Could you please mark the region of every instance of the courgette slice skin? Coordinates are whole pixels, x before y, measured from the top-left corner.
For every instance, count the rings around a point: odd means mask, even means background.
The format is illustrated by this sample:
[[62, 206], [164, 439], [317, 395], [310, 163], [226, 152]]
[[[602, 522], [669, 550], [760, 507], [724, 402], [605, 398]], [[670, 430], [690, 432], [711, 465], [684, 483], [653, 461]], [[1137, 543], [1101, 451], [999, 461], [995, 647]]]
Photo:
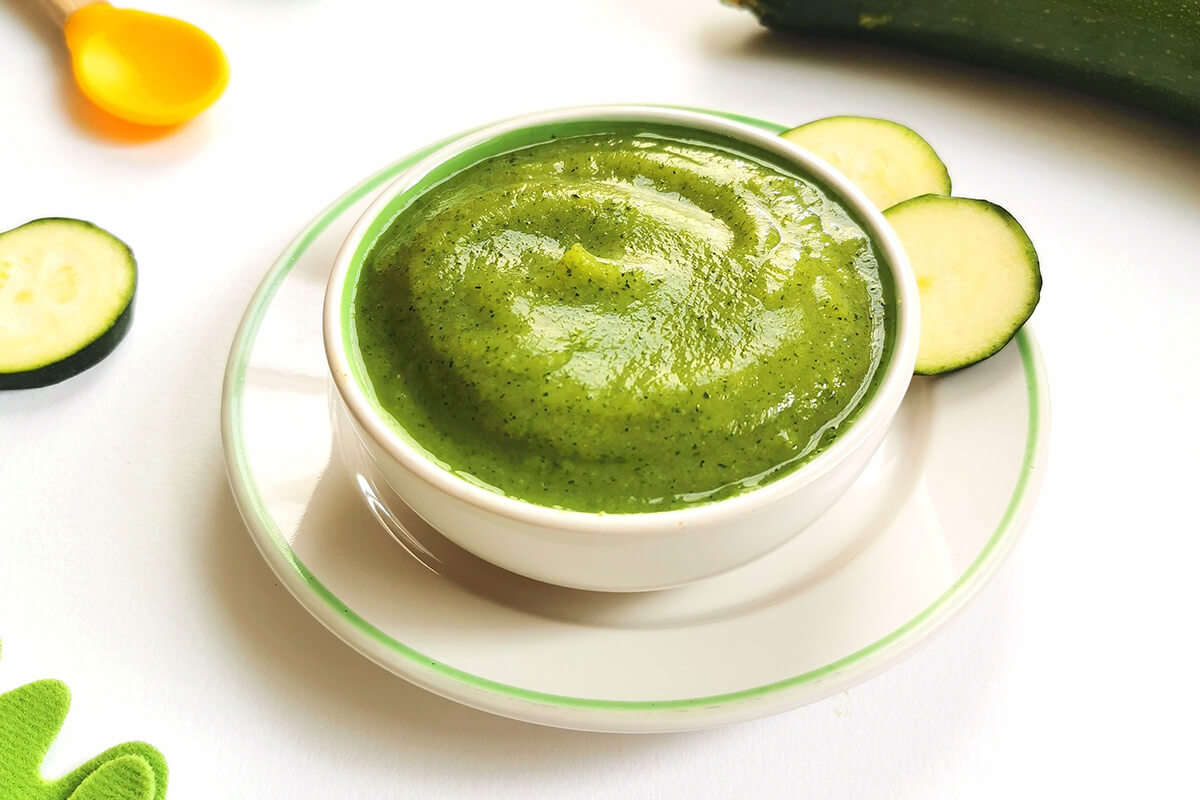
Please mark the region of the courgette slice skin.
[[40, 218], [0, 234], [0, 389], [26, 389], [52, 385], [83, 372], [109, 355], [126, 336], [132, 321], [137, 282], [137, 264], [130, 247], [109, 232], [87, 221], [69, 218]]
[[826, 161], [862, 190], [880, 210], [924, 194], [950, 195], [952, 183], [946, 166], [931, 145], [911, 128], [893, 121], [871, 117], [842, 115], [819, 119], [784, 132], [782, 136]]
[[1040, 299], [1042, 281], [1039, 260], [1031, 240], [1016, 219], [1002, 207], [985, 200], [927, 195], [908, 200], [889, 209], [883, 214], [900, 238], [916, 276], [922, 311], [921, 340], [915, 372], [922, 375], [946, 374], [979, 362], [1001, 350], [1030, 318]]

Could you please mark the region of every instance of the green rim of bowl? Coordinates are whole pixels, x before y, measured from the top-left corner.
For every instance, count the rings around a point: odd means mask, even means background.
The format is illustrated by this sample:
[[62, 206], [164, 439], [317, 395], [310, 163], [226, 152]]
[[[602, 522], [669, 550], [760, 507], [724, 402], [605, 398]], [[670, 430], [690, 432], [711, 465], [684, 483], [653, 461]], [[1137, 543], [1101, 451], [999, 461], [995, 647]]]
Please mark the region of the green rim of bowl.
[[[821, 667], [771, 683], [734, 692], [687, 699], [626, 701], [566, 696], [522, 688], [475, 675], [425, 655], [388, 635], [343, 603], [298, 559], [266, 508], [248, 463], [243, 431], [242, 399], [249, 357], [269, 303], [297, 261], [327, 227], [355, 204], [396, 177], [400, 172], [441, 147], [471, 131], [436, 142], [405, 157], [354, 187], [309, 224], [272, 266], [253, 297], [232, 346], [224, 389], [222, 421], [227, 464], [236, 497], [243, 514], [254, 518], [305, 586], [343, 620], [352, 625], [358, 632], [412, 663], [417, 668], [485, 693], [556, 708], [646, 712], [706, 708], [757, 699], [818, 682], [844, 670], [864, 665], [868, 660], [949, 615], [969, 597], [966, 588], [978, 588], [1008, 549], [999, 547], [1017, 533], [1020, 513], [1025, 509], [1040, 461], [1042, 410], [1046, 403], [1035, 346], [1026, 330], [1015, 337], [1027, 384], [1028, 422], [1022, 466], [1013, 493], [997, 527], [975, 560], [934, 602], [902, 626], [869, 645]], [[787, 127], [751, 117], [703, 109], [687, 109], [757, 126], [769, 132], [782, 133]]]

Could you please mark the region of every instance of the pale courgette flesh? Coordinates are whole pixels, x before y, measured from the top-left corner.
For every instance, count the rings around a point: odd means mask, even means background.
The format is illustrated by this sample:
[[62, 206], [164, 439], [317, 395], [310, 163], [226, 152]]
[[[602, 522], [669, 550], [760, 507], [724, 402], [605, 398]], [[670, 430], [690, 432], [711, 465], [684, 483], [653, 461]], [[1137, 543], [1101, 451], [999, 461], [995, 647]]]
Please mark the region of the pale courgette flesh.
[[867, 195], [881, 211], [905, 200], [925, 194], [949, 195], [951, 191], [951, 181], [947, 168], [930, 144], [913, 130], [901, 124], [887, 120], [860, 116], [836, 116], [817, 120], [792, 129], [780, 135], [824, 160], [844, 175]]
[[108, 232], [86, 221], [64, 218], [38, 219], [0, 234], [0, 389], [34, 388], [60, 382], [95, 365], [115, 349], [130, 328], [137, 277], [136, 262], [129, 247]]
[[988, 201], [927, 195], [908, 200], [887, 210], [884, 215], [902, 242], [917, 279], [921, 309], [921, 339], [915, 371], [919, 374], [937, 374], [955, 371], [988, 358], [1006, 345], [1029, 318], [1039, 301], [1042, 283], [1038, 258], [1032, 243], [1020, 224], [1004, 209]]

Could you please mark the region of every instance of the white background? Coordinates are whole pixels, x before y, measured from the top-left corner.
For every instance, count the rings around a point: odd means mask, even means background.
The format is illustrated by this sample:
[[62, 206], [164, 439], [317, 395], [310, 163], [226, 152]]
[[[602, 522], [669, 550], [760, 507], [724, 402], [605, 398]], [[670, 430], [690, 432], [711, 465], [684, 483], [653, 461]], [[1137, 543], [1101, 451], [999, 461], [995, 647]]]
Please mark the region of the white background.
[[[72, 91], [57, 34], [20, 0], [0, 0], [0, 230], [48, 214], [90, 218], [130, 242], [142, 270], [135, 325], [123, 346], [99, 367], [56, 388], [0, 394], [0, 690], [39, 677], [61, 677], [75, 691], [71, 716], [46, 768], [55, 775], [122, 739], [145, 738], [167, 754], [172, 798], [609, 797], [1001, 798], [1035, 796], [1196, 796], [1200, 495], [1197, 353], [1200, 337], [1200, 134], [1085, 97], [952, 64], [853, 45], [792, 42], [762, 35], [751, 17], [710, 0], [458, 0], [444, 3], [292, 0], [145, 1], [145, 9], [178, 14], [210, 30], [226, 47], [234, 71], [226, 96], [203, 119], [165, 138], [123, 141]], [[422, 693], [367, 662], [330, 635], [280, 588], [250, 542], [226, 488], [218, 432], [220, 380], [234, 328], [261, 274], [300, 226], [351, 184], [418, 145], [491, 119], [546, 107], [602, 101], [666, 102], [724, 109], [791, 123], [844, 112], [896, 118], [924, 133], [949, 165], [958, 194], [996, 200], [1021, 219], [1040, 251], [1046, 287], [1035, 321], [1049, 367], [1054, 435], [1044, 492], [1026, 536], [995, 582], [930, 645], [905, 663], [847, 694], [779, 717], [699, 734], [642, 737], [564, 733], [494, 718]]]

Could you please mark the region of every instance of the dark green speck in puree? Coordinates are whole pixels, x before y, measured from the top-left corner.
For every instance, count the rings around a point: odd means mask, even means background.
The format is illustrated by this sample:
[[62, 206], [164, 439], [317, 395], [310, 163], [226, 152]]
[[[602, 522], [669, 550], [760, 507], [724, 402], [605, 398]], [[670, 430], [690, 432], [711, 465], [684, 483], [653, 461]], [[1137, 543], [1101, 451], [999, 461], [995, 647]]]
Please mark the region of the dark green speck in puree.
[[587, 511], [638, 512], [673, 509], [732, 496], [787, 474], [832, 442], [859, 410], [876, 382], [889, 334], [876, 248], [851, 216], [818, 185], [761, 159], [708, 144], [631, 131], [556, 140], [507, 153], [469, 167], [419, 195], [372, 245], [353, 297], [353, 329], [376, 400], [415, 441], [451, 471], [509, 496], [544, 505]]

